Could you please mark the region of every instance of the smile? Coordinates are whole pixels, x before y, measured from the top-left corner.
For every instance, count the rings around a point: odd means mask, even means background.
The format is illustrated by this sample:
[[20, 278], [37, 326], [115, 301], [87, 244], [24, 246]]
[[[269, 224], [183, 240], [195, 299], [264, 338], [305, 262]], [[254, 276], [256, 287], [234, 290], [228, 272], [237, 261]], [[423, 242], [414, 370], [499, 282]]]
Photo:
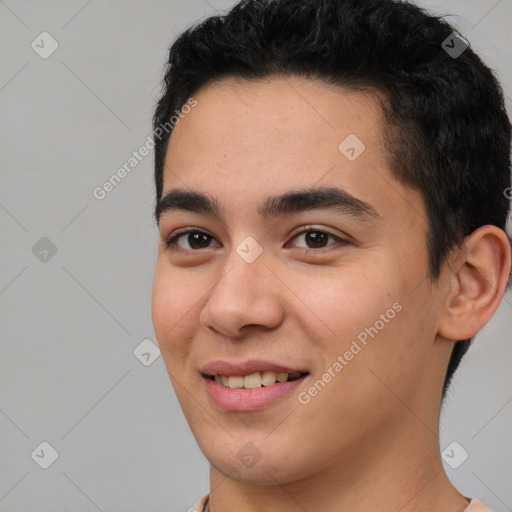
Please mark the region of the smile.
[[205, 393], [214, 407], [223, 412], [232, 412], [255, 411], [270, 407], [275, 402], [289, 397], [300, 386], [309, 375], [309, 371], [305, 368], [300, 366], [289, 366], [269, 360], [262, 360], [231, 361], [219, 360], [211, 361], [200, 368], [200, 372], [205, 384]]
[[232, 389], [256, 389], [256, 388], [272, 386], [277, 382], [281, 383], [298, 379], [305, 374], [298, 372], [289, 374], [284, 372], [264, 371], [266, 372], [258, 372], [243, 376], [231, 376], [219, 375], [211, 376], [210, 378], [219, 384]]

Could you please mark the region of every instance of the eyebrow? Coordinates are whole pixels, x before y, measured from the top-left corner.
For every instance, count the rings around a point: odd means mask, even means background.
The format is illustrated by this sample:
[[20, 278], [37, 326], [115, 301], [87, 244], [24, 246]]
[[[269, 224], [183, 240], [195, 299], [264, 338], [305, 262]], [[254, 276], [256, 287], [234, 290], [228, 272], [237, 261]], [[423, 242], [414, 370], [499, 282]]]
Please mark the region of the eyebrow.
[[[289, 191], [281, 195], [268, 196], [262, 205], [258, 207], [258, 212], [264, 219], [271, 219], [295, 213], [314, 210], [330, 210], [355, 217], [362, 220], [372, 218], [382, 218], [372, 205], [352, 195], [343, 189], [335, 187], [315, 187]], [[213, 197], [202, 192], [179, 189], [172, 189], [157, 201], [154, 215], [158, 223], [162, 215], [167, 212], [181, 210], [212, 215], [225, 222], [224, 212], [219, 202]]]

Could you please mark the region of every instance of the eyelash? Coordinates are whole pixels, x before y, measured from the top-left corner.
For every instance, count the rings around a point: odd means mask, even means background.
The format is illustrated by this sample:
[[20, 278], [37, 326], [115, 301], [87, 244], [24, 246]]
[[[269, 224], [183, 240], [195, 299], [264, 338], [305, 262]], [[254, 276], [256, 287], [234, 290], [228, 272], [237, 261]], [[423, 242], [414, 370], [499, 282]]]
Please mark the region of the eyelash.
[[[198, 229], [188, 229], [178, 233], [168, 238], [165, 242], [166, 248], [176, 247], [178, 239], [184, 236], [192, 233], [205, 235], [213, 239], [215, 238], [205, 232]], [[308, 226], [307, 228], [293, 235], [292, 240], [294, 240], [300, 236], [309, 233], [322, 233], [344, 245], [349, 244], [349, 241], [332, 234], [327, 231]], [[298, 248], [308, 252], [323, 252], [334, 243], [327, 246], [320, 248]], [[192, 252], [197, 252], [202, 249], [183, 249], [178, 247], [177, 251]]]

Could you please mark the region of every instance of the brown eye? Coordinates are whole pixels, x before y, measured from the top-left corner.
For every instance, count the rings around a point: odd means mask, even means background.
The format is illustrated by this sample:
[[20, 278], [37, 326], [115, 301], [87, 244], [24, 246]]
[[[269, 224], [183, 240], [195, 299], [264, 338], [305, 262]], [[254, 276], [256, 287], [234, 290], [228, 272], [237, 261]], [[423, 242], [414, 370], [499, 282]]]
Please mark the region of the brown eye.
[[204, 248], [208, 246], [211, 239], [211, 237], [203, 233], [189, 233], [186, 240], [190, 245], [193, 249], [200, 249]]
[[324, 231], [318, 230], [314, 230], [310, 229], [299, 233], [292, 239], [297, 240], [303, 238], [305, 245], [302, 245], [301, 248], [308, 249], [322, 249], [333, 244], [328, 244], [329, 239], [336, 241], [343, 242], [341, 239]]
[[198, 250], [208, 248], [211, 241], [213, 237], [203, 232], [199, 231], [195, 231], [189, 230], [190, 231], [183, 232], [176, 235], [167, 240], [166, 245], [168, 248], [172, 246], [176, 246], [180, 249], [185, 250]]
[[306, 243], [314, 248], [325, 247], [328, 241], [329, 237], [326, 233], [310, 231], [306, 233], [305, 238]]

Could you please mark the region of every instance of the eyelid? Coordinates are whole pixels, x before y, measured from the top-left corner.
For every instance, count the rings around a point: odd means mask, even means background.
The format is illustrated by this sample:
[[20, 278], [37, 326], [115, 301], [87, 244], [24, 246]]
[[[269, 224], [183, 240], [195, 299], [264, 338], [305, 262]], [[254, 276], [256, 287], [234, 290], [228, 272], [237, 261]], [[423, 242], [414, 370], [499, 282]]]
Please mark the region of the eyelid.
[[323, 226], [313, 225], [309, 224], [307, 225], [303, 225], [298, 228], [292, 232], [289, 236], [293, 238], [300, 234], [307, 232], [321, 232], [326, 234], [334, 238], [341, 240], [345, 239], [349, 240], [351, 238], [347, 235], [337, 235], [333, 233], [327, 228]]

